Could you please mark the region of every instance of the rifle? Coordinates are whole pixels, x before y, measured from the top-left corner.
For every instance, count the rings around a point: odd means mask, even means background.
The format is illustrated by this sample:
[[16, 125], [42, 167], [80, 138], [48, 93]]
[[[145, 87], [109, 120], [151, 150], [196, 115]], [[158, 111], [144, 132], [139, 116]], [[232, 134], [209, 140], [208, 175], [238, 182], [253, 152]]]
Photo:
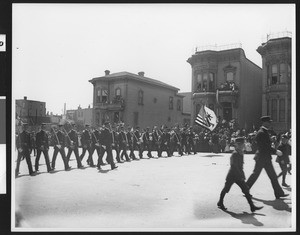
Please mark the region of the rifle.
[[74, 141], [72, 141], [67, 132], [63, 127], [63, 129], [66, 135], [67, 136], [70, 143], [70, 148], [74, 149], [75, 145], [74, 147]]
[[[56, 133], [53, 127], [50, 128], [53, 130], [53, 131], [56, 138], [56, 140], [58, 144], [57, 145], [61, 146], [60, 143], [60, 142]], [[59, 147], [58, 147], [59, 149], [61, 148]]]

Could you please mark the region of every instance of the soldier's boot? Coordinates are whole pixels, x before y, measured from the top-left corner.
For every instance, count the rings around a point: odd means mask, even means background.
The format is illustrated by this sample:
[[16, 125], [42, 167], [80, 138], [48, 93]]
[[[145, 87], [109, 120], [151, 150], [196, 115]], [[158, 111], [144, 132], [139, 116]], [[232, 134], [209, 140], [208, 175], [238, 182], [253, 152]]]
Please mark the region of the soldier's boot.
[[251, 198], [250, 194], [247, 194], [245, 195], [248, 202], [249, 203], [251, 212], [256, 212], [254, 211], [259, 210], [263, 208], [263, 206], [258, 207], [254, 205], [253, 201], [252, 200], [252, 196]]
[[226, 192], [222, 191], [220, 195], [220, 196], [219, 200], [217, 204], [218, 208], [220, 208], [222, 210], [226, 210], [228, 209], [224, 206], [223, 202]]

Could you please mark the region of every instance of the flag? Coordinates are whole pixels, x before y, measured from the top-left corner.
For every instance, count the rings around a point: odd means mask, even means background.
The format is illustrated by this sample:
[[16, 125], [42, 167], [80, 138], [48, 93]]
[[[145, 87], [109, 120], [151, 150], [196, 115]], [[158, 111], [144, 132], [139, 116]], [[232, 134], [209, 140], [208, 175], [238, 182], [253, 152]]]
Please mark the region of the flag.
[[195, 123], [202, 127], [203, 127], [210, 130], [211, 131], [213, 131], [217, 125], [218, 120], [213, 110], [210, 109], [205, 106], [202, 106], [199, 112], [199, 113], [196, 118]]

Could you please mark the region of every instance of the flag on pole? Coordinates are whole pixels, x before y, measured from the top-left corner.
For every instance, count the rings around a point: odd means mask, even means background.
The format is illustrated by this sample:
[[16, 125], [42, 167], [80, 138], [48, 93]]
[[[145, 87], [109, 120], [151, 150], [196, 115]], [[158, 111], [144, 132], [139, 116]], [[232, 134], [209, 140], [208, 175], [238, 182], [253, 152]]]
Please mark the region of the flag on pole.
[[212, 110], [208, 108], [204, 105], [203, 104], [199, 112], [199, 113], [196, 118], [195, 123], [200, 126], [210, 130], [211, 131], [213, 131], [217, 125], [218, 121], [216, 116], [213, 110]]

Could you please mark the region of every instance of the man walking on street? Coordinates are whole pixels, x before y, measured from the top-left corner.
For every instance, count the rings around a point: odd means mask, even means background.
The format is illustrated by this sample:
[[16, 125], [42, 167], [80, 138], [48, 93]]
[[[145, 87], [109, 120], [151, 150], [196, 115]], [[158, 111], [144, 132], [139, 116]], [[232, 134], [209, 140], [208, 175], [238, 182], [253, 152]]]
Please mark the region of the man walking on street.
[[271, 154], [276, 154], [280, 156], [282, 155], [282, 152], [271, 147], [271, 142], [270, 137], [268, 131], [271, 126], [272, 119], [271, 121], [270, 115], [261, 117], [262, 125], [260, 129], [257, 133], [255, 139], [257, 146], [257, 150], [254, 158], [255, 162], [255, 166], [253, 172], [247, 180], [247, 184], [250, 190], [256, 181], [260, 174], [263, 168], [264, 168], [268, 176], [271, 181], [274, 192], [276, 199], [288, 196], [288, 194], [285, 194], [278, 182], [277, 176], [272, 163], [272, 158]]

